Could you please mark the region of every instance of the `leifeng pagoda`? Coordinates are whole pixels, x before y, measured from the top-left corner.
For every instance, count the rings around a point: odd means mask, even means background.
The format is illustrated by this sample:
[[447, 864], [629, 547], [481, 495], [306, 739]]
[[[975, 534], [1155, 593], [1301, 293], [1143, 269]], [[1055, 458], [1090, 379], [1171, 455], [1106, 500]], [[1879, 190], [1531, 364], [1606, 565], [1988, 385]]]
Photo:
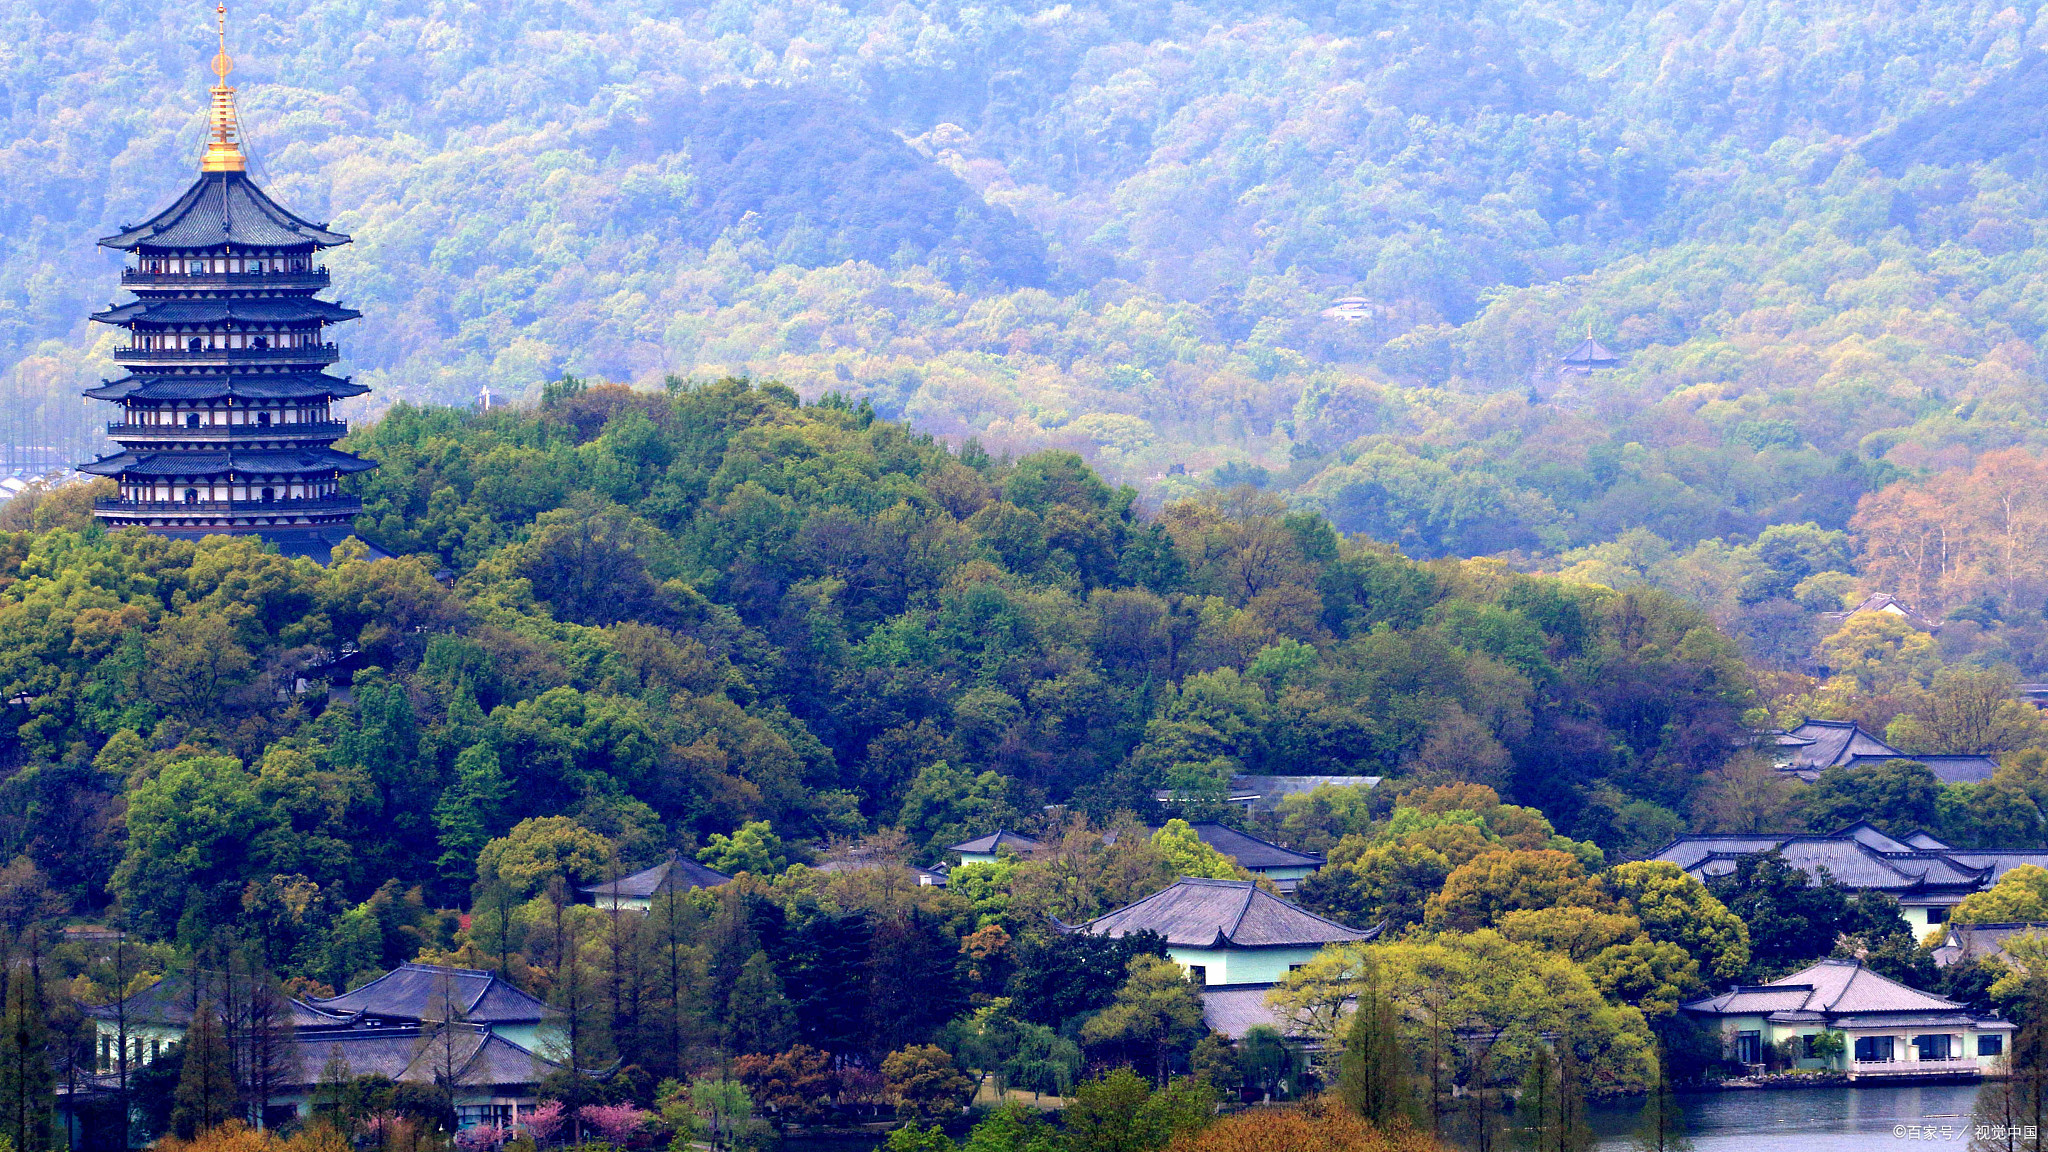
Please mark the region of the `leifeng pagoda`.
[[340, 477], [376, 466], [332, 446], [348, 429], [329, 408], [335, 400], [365, 394], [369, 388], [323, 372], [339, 358], [324, 329], [360, 314], [316, 296], [330, 281], [316, 255], [351, 239], [281, 208], [249, 178], [229, 73], [223, 5], [211, 105], [211, 132], [195, 184], [157, 216], [98, 242], [134, 256], [121, 280], [137, 299], [91, 315], [92, 320], [128, 329], [130, 340], [113, 355], [131, 374], [85, 393], [120, 405], [121, 414], [107, 429], [122, 451], [80, 467], [85, 473], [117, 479], [120, 495], [95, 503], [95, 515], [110, 528], [137, 527], [189, 538], [218, 533], [262, 536], [287, 552], [326, 560], [333, 545], [346, 538], [362, 503], [339, 489]]

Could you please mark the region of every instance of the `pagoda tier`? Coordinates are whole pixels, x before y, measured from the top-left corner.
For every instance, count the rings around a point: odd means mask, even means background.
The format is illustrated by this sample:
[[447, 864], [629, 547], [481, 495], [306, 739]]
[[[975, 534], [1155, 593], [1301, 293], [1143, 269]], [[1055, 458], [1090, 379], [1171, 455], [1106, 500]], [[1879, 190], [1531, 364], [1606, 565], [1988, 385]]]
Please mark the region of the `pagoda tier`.
[[223, 82], [213, 90], [213, 132], [196, 182], [159, 214], [99, 242], [134, 256], [121, 281], [135, 298], [90, 316], [130, 333], [113, 358], [132, 374], [85, 392], [122, 409], [106, 430], [122, 451], [79, 467], [84, 473], [116, 479], [120, 495], [96, 502], [95, 514], [110, 527], [140, 527], [169, 534], [258, 534], [294, 551], [321, 556], [344, 536], [362, 504], [340, 490], [341, 478], [376, 466], [332, 447], [349, 429], [331, 413], [332, 401], [365, 394], [369, 389], [321, 371], [340, 357], [325, 329], [361, 314], [318, 297], [329, 277], [315, 259], [321, 250], [349, 242], [349, 237], [286, 211], [246, 176], [224, 50], [215, 63]]

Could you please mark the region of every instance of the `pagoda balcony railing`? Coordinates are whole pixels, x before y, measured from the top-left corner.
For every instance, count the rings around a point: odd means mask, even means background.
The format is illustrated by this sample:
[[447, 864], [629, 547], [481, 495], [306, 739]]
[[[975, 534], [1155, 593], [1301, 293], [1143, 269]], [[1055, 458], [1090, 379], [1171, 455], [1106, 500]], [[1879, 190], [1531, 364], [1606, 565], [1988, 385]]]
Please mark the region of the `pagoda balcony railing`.
[[347, 434], [348, 424], [344, 421], [322, 421], [318, 422], [282, 422], [267, 424], [212, 424], [190, 427], [181, 425], [111, 422], [106, 425], [107, 434], [117, 440], [180, 441], [191, 440], [211, 442], [224, 440], [337, 439]]
[[261, 514], [269, 513], [356, 514], [362, 510], [362, 502], [358, 498], [337, 496], [318, 498], [279, 499], [266, 502], [257, 500], [221, 501], [144, 501], [115, 498], [96, 499], [93, 504], [95, 511], [143, 514]]
[[114, 351], [113, 358], [116, 363], [135, 364], [193, 365], [207, 363], [294, 363], [331, 364], [339, 359], [338, 345], [331, 343], [280, 348], [211, 348], [196, 350], [178, 349], [120, 348]]
[[232, 273], [203, 272], [193, 273], [153, 272], [132, 269], [124, 270], [120, 281], [125, 288], [243, 288], [318, 289], [330, 285], [329, 271], [322, 267], [294, 272]]

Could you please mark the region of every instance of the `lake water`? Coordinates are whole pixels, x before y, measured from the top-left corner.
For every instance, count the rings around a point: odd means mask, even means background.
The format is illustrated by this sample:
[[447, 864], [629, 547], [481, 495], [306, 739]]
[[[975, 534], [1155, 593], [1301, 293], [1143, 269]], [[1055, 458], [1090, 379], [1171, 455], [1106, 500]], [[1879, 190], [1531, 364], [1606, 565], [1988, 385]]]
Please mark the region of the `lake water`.
[[[1967, 1148], [1978, 1084], [1953, 1084], [1891, 1087], [1732, 1091], [1682, 1095], [1679, 1099], [1686, 1118], [1686, 1130], [1696, 1152], [1844, 1152], [1922, 1146], [1958, 1149]], [[1594, 1118], [1600, 1152], [1624, 1152], [1630, 1145], [1638, 1104], [1618, 1109], [1596, 1109]], [[1954, 1139], [1910, 1140], [1895, 1132], [1898, 1126], [1953, 1126]]]

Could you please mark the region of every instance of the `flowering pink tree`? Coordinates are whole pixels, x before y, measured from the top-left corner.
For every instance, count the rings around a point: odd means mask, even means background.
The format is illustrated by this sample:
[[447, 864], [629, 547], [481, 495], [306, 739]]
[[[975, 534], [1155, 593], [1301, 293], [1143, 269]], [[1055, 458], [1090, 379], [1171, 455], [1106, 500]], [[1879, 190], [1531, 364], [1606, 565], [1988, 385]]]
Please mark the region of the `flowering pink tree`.
[[636, 1135], [645, 1129], [653, 1118], [653, 1114], [628, 1103], [612, 1105], [586, 1105], [578, 1110], [577, 1116], [598, 1131], [606, 1141], [616, 1146], [624, 1146]]
[[512, 1133], [509, 1128], [492, 1123], [473, 1126], [460, 1130], [455, 1137], [455, 1143], [465, 1152], [495, 1152], [511, 1138]]
[[548, 1101], [535, 1108], [524, 1116], [524, 1126], [537, 1144], [543, 1144], [553, 1139], [562, 1129], [568, 1118], [566, 1111], [560, 1101]]

